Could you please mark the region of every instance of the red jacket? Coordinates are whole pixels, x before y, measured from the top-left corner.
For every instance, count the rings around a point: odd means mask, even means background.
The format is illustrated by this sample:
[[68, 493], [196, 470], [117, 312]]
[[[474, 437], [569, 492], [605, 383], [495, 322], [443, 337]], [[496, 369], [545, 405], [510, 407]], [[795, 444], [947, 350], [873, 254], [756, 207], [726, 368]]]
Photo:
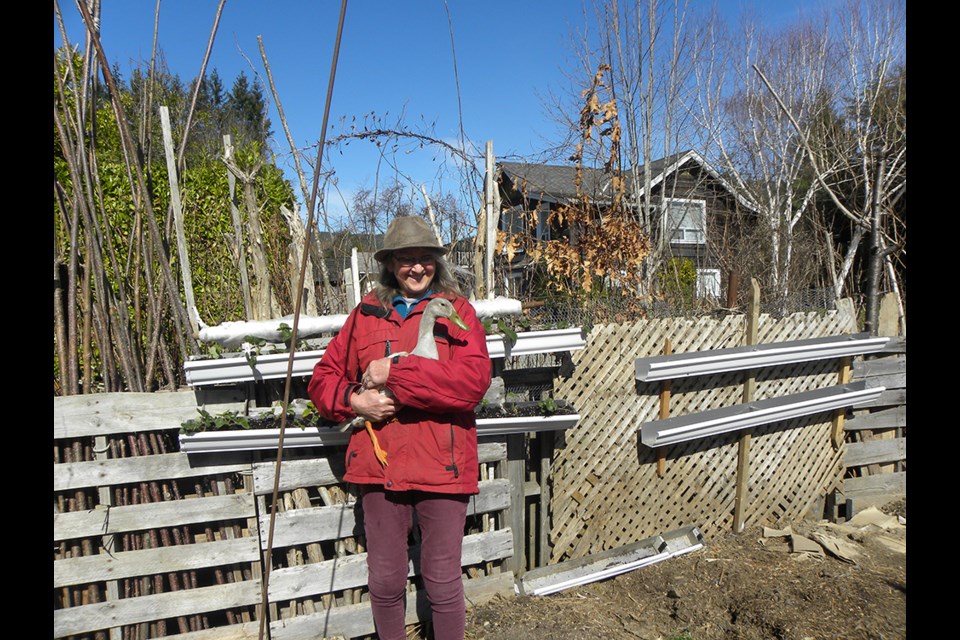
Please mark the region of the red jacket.
[[[344, 481], [359, 484], [377, 484], [394, 491], [417, 490], [456, 494], [477, 494], [479, 473], [475, 409], [491, 383], [491, 367], [484, 330], [471, 304], [464, 297], [443, 296], [453, 301], [455, 309], [471, 330], [467, 333], [443, 318], [438, 319], [434, 331], [440, 360], [405, 355], [391, 365], [386, 387], [393, 393], [400, 408], [394, 420], [375, 425], [380, 446], [388, 453], [388, 466], [383, 468], [375, 457], [370, 436], [364, 429], [354, 429], [348, 445]], [[392, 307], [384, 308], [372, 292], [352, 312], [315, 367], [308, 388], [309, 397], [324, 418], [338, 422], [355, 417], [349, 401], [369, 363], [392, 353], [412, 351], [416, 345], [422, 313], [428, 299], [419, 302], [404, 320]]]

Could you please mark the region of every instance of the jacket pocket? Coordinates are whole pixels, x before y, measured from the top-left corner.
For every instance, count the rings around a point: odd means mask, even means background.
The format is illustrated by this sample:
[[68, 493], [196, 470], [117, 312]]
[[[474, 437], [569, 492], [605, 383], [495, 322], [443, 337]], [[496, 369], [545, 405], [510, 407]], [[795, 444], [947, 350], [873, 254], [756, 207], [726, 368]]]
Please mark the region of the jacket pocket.
[[389, 330], [378, 330], [371, 331], [365, 339], [363, 345], [358, 348], [358, 362], [361, 374], [365, 371], [370, 362], [384, 357], [397, 351], [396, 338], [393, 331]]

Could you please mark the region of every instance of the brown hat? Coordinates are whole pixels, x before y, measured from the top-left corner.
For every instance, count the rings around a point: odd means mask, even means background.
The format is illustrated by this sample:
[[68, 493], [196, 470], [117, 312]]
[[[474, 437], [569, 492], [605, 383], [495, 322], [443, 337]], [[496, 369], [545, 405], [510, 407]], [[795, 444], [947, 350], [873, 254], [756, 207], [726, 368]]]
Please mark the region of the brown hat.
[[374, 258], [381, 263], [394, 251], [409, 248], [428, 248], [440, 255], [446, 254], [448, 250], [440, 244], [429, 223], [420, 216], [402, 216], [394, 218], [389, 225], [385, 238], [383, 248], [375, 252]]

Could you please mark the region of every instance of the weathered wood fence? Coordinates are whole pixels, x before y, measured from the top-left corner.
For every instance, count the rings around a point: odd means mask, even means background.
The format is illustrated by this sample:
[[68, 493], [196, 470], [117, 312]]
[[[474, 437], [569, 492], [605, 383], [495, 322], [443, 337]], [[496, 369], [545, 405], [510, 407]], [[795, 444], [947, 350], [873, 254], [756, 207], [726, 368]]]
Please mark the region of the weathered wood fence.
[[[175, 451], [180, 423], [196, 416], [198, 403], [207, 404], [192, 391], [174, 393], [86, 395], [55, 399], [54, 536], [55, 637], [151, 638], [177, 634], [201, 638], [258, 638], [265, 552], [268, 545], [276, 468], [276, 459], [250, 460], [251, 453], [191, 456]], [[341, 484], [343, 450], [299, 449], [285, 452], [278, 485], [279, 497], [270, 546], [272, 559], [268, 581], [269, 637], [276, 639], [367, 636], [374, 631], [368, 603], [360, 597], [366, 584], [365, 554], [358, 537], [361, 528], [355, 496]], [[513, 573], [500, 565], [514, 554], [511, 528], [501, 525], [510, 509], [510, 483], [500, 475], [507, 451], [506, 441], [489, 439], [480, 446], [481, 490], [471, 501], [463, 555], [468, 600], [481, 603], [496, 593], [513, 593]], [[422, 620], [429, 606], [413, 580], [418, 574], [418, 546], [411, 548], [411, 587], [408, 604], [408, 623]]]
[[864, 380], [869, 388], [882, 386], [886, 389], [876, 401], [856, 407], [844, 424], [847, 443], [844, 461], [846, 472], [842, 486], [832, 500], [837, 510], [843, 504], [845, 516], [866, 507], [880, 505], [906, 493], [906, 338], [892, 340], [886, 351], [870, 358], [858, 360], [853, 369], [853, 380]]
[[[120, 639], [174, 637], [188, 640], [259, 637], [266, 551], [270, 547], [267, 636], [278, 639], [369, 636], [374, 631], [365, 592], [366, 574], [360, 511], [350, 487], [342, 483], [343, 447], [285, 450], [277, 483], [275, 451], [188, 455], [178, 450], [177, 434], [183, 421], [196, 417], [198, 405], [246, 412], [252, 390], [242, 385], [239, 389], [74, 396], [54, 399], [54, 638]], [[735, 433], [669, 447], [660, 466], [655, 451], [639, 443], [640, 425], [658, 417], [660, 386], [634, 380], [635, 358], [659, 354], [668, 338], [675, 353], [742, 345], [744, 317], [732, 316], [718, 319], [645, 321], [593, 327], [584, 349], [572, 353], [573, 369], [554, 383], [554, 393], [576, 406], [581, 421], [566, 432], [483, 438], [481, 445], [481, 493], [473, 499], [462, 557], [469, 604], [514, 591], [515, 578], [533, 567], [594, 554], [687, 526], [698, 526], [706, 540], [731, 527], [736, 487], [737, 441]], [[887, 462], [865, 448], [831, 446], [831, 420], [815, 416], [754, 429], [746, 513], [747, 525], [797, 518], [823, 506], [824, 496], [847, 488], [845, 453], [851, 451], [860, 469]], [[738, 402], [743, 377], [734, 374], [673, 382], [670, 415], [698, 412]], [[841, 312], [798, 314], [779, 320], [760, 316], [759, 342], [774, 342], [856, 332], [853, 319]], [[756, 376], [756, 398], [795, 393], [837, 383], [837, 362], [824, 361], [763, 371]], [[423, 621], [429, 612], [417, 579], [417, 541], [411, 547], [408, 623]], [[846, 421], [847, 434], [862, 434], [860, 414]], [[905, 440], [893, 439], [904, 453], [899, 471], [905, 484]], [[270, 527], [275, 481], [279, 487], [276, 518]], [[878, 410], [870, 428], [875, 432], [887, 417]], [[864, 375], [880, 364], [853, 368]], [[899, 436], [905, 439], [905, 411]]]

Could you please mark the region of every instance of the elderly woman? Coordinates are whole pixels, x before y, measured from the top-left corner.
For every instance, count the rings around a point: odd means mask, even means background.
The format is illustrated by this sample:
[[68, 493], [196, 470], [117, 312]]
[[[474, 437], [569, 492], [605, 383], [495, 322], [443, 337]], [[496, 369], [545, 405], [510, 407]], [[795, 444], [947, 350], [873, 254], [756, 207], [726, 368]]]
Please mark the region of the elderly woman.
[[[315, 367], [307, 392], [322, 416], [338, 422], [361, 416], [373, 425], [373, 429], [354, 428], [347, 448], [345, 481], [359, 485], [366, 539], [369, 595], [377, 632], [381, 640], [404, 640], [408, 537], [416, 514], [421, 536], [420, 569], [432, 612], [435, 640], [464, 638], [465, 612], [460, 555], [469, 495], [477, 494], [479, 471], [474, 410], [492, 381], [484, 329], [442, 257], [447, 253], [424, 218], [413, 216], [395, 218], [389, 226], [383, 246], [374, 256], [382, 265], [378, 284], [352, 312]], [[441, 318], [434, 327], [438, 359], [397, 353], [415, 351], [423, 308], [436, 296], [448, 299], [469, 329], [464, 330]], [[387, 459], [377, 458], [376, 444], [389, 454]]]

